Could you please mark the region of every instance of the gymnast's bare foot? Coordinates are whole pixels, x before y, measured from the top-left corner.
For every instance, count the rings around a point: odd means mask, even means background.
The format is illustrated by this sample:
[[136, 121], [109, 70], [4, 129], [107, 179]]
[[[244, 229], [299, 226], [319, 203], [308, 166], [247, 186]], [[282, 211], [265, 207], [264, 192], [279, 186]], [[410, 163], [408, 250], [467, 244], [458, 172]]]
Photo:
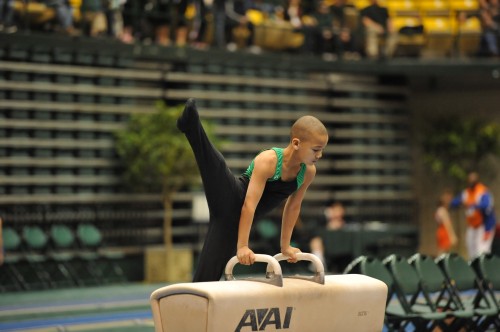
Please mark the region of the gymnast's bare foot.
[[185, 133], [188, 128], [194, 123], [198, 121], [199, 121], [199, 116], [197, 111], [195, 99], [194, 98], [190, 98], [186, 101], [184, 110], [180, 117], [177, 120], [177, 128], [181, 131]]

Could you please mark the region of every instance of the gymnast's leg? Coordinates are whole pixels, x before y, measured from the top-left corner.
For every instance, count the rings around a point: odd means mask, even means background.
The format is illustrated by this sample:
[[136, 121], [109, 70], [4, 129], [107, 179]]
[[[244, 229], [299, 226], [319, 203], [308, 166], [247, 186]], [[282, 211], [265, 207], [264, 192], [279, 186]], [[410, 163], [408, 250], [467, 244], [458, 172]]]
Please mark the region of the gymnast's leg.
[[209, 227], [205, 241], [194, 276], [193, 281], [218, 281], [221, 276], [226, 262], [236, 253], [236, 247], [239, 218], [244, 197], [244, 190], [228, 168], [222, 155], [215, 148], [209, 140], [201, 124], [194, 100], [189, 98], [183, 113], [177, 122], [177, 126], [186, 136], [193, 150], [201, 175], [210, 212], [210, 220]]
[[199, 118], [194, 99], [190, 98], [186, 103], [185, 108], [181, 116], [177, 121], [177, 126], [186, 136], [191, 146], [197, 161], [204, 188], [211, 214], [217, 217], [224, 216], [227, 210], [227, 206], [231, 204], [235, 197], [242, 194], [236, 179], [227, 166], [223, 156], [213, 145], [209, 140]]

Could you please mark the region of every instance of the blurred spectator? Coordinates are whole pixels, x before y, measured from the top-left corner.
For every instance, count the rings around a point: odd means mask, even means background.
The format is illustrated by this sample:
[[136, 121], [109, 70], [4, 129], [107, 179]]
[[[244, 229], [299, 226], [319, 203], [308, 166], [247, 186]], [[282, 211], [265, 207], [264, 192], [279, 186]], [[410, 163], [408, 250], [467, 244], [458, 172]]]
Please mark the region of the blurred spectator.
[[208, 26], [210, 22], [213, 22], [213, 14], [212, 10], [213, 0], [194, 0], [196, 15], [190, 35], [189, 39], [193, 41], [193, 46], [200, 48], [207, 48], [211, 42], [213, 38], [209, 33], [209, 28]]
[[252, 46], [253, 38], [255, 32], [253, 23], [248, 18], [246, 12], [251, 9], [251, 1], [247, 0], [228, 0], [225, 5], [225, 9], [227, 20], [225, 35], [225, 40], [231, 41], [227, 45], [228, 50], [233, 51], [239, 48]]
[[326, 227], [327, 230], [335, 230], [339, 229], [343, 227], [345, 223], [344, 217], [345, 213], [345, 210], [343, 206], [340, 202], [335, 202], [330, 205], [330, 206], [326, 208], [324, 212], [325, 216], [327, 222]]
[[[325, 226], [326, 230], [339, 230], [344, 226], [345, 222], [344, 218], [345, 212], [343, 205], [339, 202], [334, 202], [325, 209], [324, 213], [326, 221], [326, 225]], [[321, 236], [316, 236], [311, 239], [310, 243], [310, 247], [311, 253], [315, 255], [324, 263], [325, 269], [327, 268], [325, 255], [324, 244]]]
[[227, 25], [226, 38], [231, 41], [227, 46], [228, 50], [234, 50], [237, 48], [246, 48], [253, 53], [260, 53], [261, 51], [259, 46], [255, 44], [255, 26], [265, 24], [274, 13], [274, 6], [262, 0], [256, 0], [252, 1], [248, 0], [228, 0], [225, 7], [227, 19]]
[[17, 31], [17, 27], [14, 23], [14, 1], [12, 0], [0, 0], [0, 32], [11, 33], [13, 33]]
[[57, 20], [63, 32], [68, 34], [73, 35], [77, 34], [77, 32], [74, 28], [73, 23], [72, 8], [66, 0], [44, 0], [45, 4], [49, 7], [54, 8], [56, 15]]
[[108, 30], [106, 18], [103, 5], [101, 0], [82, 0], [82, 3], [80, 9], [82, 16], [82, 23], [81, 25], [85, 35], [95, 37], [103, 34]]
[[119, 35], [119, 39], [123, 42], [129, 44], [135, 42], [135, 35], [137, 32], [138, 25], [137, 24], [138, 20], [136, 18], [134, 14], [136, 9], [139, 5], [135, 0], [129, 0], [124, 3], [121, 9], [123, 24], [122, 30]]
[[438, 255], [449, 252], [452, 247], [456, 245], [457, 241], [457, 237], [453, 227], [448, 208], [453, 198], [453, 193], [449, 190], [445, 190], [441, 195], [438, 203], [438, 207], [435, 213], [434, 217], [437, 223], [437, 227], [436, 236], [438, 251]]
[[147, 0], [143, 4], [144, 14], [141, 23], [140, 32], [142, 41], [147, 42], [154, 40], [156, 44], [163, 46], [168, 46], [172, 44], [172, 34], [175, 34], [175, 44], [179, 46], [184, 46], [187, 41], [187, 28], [186, 24], [185, 13], [187, 6], [187, 0]]
[[[387, 8], [380, 5], [378, 0], [370, 0], [371, 5], [361, 10], [361, 17], [365, 32], [365, 50], [366, 54], [369, 58], [386, 57], [392, 57], [394, 53], [397, 43], [397, 33], [393, 29]], [[383, 44], [383, 49], [380, 53], [380, 44]]]
[[316, 53], [323, 56], [324, 60], [330, 60], [334, 59], [333, 55], [334, 49], [339, 48], [335, 46], [337, 38], [334, 33], [334, 17], [330, 10], [330, 8], [325, 1], [321, 1], [318, 5], [313, 15], [315, 21], [314, 48]]
[[490, 253], [495, 232], [496, 222], [496, 218], [494, 212], [493, 196], [486, 186], [479, 182], [479, 175], [475, 170], [468, 173], [468, 187], [459, 195], [451, 201], [450, 206], [455, 207], [462, 205], [466, 208], [466, 213], [467, 226], [466, 235], [466, 243], [469, 256], [469, 259], [473, 259], [484, 253]]
[[358, 49], [356, 49], [353, 32], [348, 25], [346, 17], [346, 0], [334, 0], [333, 4], [330, 6], [330, 10], [333, 16], [333, 21], [334, 31], [337, 36], [336, 48], [336, 52], [339, 58], [354, 59], [359, 59]]
[[302, 49], [302, 53], [310, 54], [314, 52], [314, 38], [316, 27], [316, 21], [312, 16], [314, 7], [311, 7], [312, 1], [308, 1], [304, 3], [301, 2], [301, 0], [288, 0], [285, 8], [284, 15], [285, 19], [290, 23], [294, 30], [300, 32], [304, 35], [304, 39]]
[[82, 26], [86, 35], [93, 36], [105, 35], [118, 38], [122, 35], [123, 28], [122, 7], [126, 2], [126, 0], [82, 0], [80, 10], [82, 14]]
[[200, 48], [206, 48], [212, 45], [214, 45], [220, 48], [225, 48], [226, 42], [225, 30], [226, 24], [225, 4], [226, 0], [195, 0], [194, 2], [196, 10], [196, 16], [190, 34], [189, 39], [193, 41], [193, 46]]
[[495, 56], [500, 55], [498, 46], [500, 35], [500, 15], [499, 0], [483, 0], [481, 8], [481, 20], [483, 32], [482, 39], [482, 48], [480, 52], [482, 55]]
[[123, 7], [128, 0], [105, 0], [105, 11], [107, 27], [107, 32], [108, 36], [117, 37], [115, 38], [120, 38], [123, 33], [123, 17], [122, 15]]

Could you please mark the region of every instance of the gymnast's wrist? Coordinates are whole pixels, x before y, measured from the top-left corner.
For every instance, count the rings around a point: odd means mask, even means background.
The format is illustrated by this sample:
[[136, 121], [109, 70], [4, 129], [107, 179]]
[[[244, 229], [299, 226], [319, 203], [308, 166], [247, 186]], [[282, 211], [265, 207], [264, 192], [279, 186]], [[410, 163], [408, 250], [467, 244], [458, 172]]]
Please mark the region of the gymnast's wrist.
[[291, 247], [291, 244], [289, 243], [283, 243], [280, 245], [280, 249], [283, 250]]
[[248, 243], [239, 243], [238, 242], [237, 247], [238, 250], [244, 247], [248, 247]]

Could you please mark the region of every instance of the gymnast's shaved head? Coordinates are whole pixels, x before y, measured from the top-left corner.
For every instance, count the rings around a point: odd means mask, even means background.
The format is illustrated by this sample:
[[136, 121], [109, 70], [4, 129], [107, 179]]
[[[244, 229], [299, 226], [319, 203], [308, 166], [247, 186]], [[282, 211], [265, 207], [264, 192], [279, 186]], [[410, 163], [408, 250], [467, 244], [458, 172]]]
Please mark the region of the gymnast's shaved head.
[[313, 116], [306, 115], [300, 118], [294, 123], [291, 129], [291, 139], [297, 138], [302, 141], [305, 141], [313, 137], [324, 136], [328, 136], [328, 132], [326, 128], [320, 120]]

